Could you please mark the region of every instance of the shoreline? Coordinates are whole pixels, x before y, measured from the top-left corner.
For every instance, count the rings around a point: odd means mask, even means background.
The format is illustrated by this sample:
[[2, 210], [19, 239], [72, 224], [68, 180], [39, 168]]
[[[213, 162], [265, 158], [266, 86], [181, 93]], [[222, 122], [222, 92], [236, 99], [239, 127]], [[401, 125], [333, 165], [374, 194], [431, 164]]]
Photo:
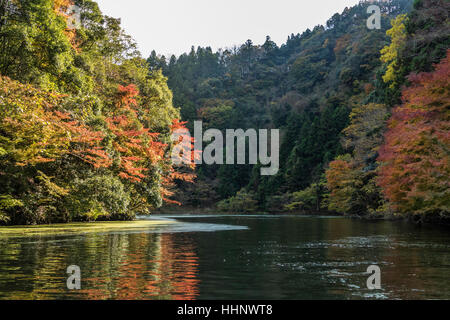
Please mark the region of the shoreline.
[[320, 211], [291, 211], [251, 212], [238, 212], [232, 213], [219, 211], [218, 209], [209, 207], [205, 208], [183, 207], [182, 209], [177, 207], [170, 208], [166, 208], [157, 210], [151, 214], [166, 215], [174, 214], [181, 215], [197, 214], [200, 215], [204, 214], [213, 215], [277, 215], [281, 216], [285, 215], [308, 216], [319, 216], [342, 217], [361, 220], [370, 222], [371, 221], [392, 221], [390, 222], [403, 221], [418, 226], [425, 225], [450, 227], [450, 220], [428, 217], [415, 221], [412, 217], [391, 215], [381, 216], [375, 216], [365, 215], [361, 216], [353, 215], [348, 215], [330, 212]]
[[379, 221], [404, 222], [418, 226], [433, 226], [450, 227], [450, 220], [427, 218], [416, 221], [409, 217], [404, 217], [392, 215], [386, 216], [372, 216], [368, 215], [362, 216], [350, 215], [321, 211], [297, 211], [245, 212], [223, 212], [211, 207], [203, 208], [184, 207], [182, 208], [167, 208], [156, 210], [148, 215], [143, 215], [147, 219], [139, 219], [136, 217], [132, 220], [125, 221], [121, 220], [113, 221], [73, 222], [50, 224], [26, 225], [14, 225], [0, 226], [0, 238], [12, 236], [31, 236], [45, 234], [51, 234], [55, 235], [62, 234], [78, 234], [115, 231], [115, 230], [130, 231], [150, 228], [177, 222], [171, 220], [151, 219], [155, 215], [187, 215], [209, 215], [214, 216], [227, 215], [231, 216], [238, 215], [262, 215], [285, 216], [299, 216], [320, 217], [318, 216], [340, 217], [371, 222]]

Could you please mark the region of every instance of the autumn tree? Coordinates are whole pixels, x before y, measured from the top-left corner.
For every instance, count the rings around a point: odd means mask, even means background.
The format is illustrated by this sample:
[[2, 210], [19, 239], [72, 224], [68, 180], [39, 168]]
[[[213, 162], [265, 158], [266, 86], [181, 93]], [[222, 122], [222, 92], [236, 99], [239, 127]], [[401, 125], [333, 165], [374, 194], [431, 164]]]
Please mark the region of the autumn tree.
[[354, 108], [350, 116], [350, 125], [343, 130], [343, 136], [342, 143], [345, 149], [352, 153], [339, 157], [330, 163], [329, 167], [326, 171], [327, 186], [330, 193], [328, 199], [328, 207], [330, 210], [346, 214], [352, 214], [365, 215], [367, 214], [376, 215], [387, 212], [382, 212], [385, 208], [380, 189], [376, 184], [377, 169], [376, 160], [378, 153], [378, 148], [382, 142], [385, 125], [388, 114], [387, 106], [380, 104], [371, 103]]
[[450, 172], [449, 153], [450, 138], [449, 134], [450, 122], [449, 106], [450, 102], [450, 50], [442, 62], [435, 66], [436, 71], [429, 73], [410, 74], [409, 80], [413, 85], [403, 90], [402, 104], [394, 109], [392, 117], [389, 121], [389, 129], [385, 135], [385, 143], [381, 149], [379, 159], [383, 164], [380, 171], [378, 183], [396, 211], [403, 215], [411, 215], [422, 218], [436, 217], [449, 217], [450, 199], [450, 181], [449, 176]]
[[381, 51], [381, 61], [387, 65], [387, 69], [383, 79], [385, 82], [390, 84], [392, 89], [395, 85], [395, 81], [398, 76], [399, 62], [399, 53], [403, 48], [406, 42], [407, 37], [406, 32], [405, 22], [407, 21], [407, 16], [406, 14], [400, 15], [391, 21], [392, 27], [386, 33], [391, 39], [389, 46], [384, 47]]
[[[65, 185], [59, 185], [49, 176], [50, 168], [55, 161], [68, 157], [96, 168], [105, 168], [111, 165], [109, 157], [100, 144], [104, 137], [102, 132], [96, 131], [72, 117], [70, 113], [60, 109], [60, 105], [64, 103], [65, 96], [34, 88], [30, 85], [24, 85], [5, 77], [0, 77], [0, 168], [2, 183], [0, 192], [3, 196], [3, 206], [11, 207], [10, 203], [14, 200], [22, 205], [34, 217], [20, 216], [20, 210], [15, 210], [12, 218], [19, 221], [48, 222], [48, 210], [54, 211], [54, 206], [50, 205], [53, 201], [67, 195], [69, 192]], [[3, 221], [12, 219], [3, 212]], [[32, 194], [39, 195], [37, 200]]]
[[[130, 220], [137, 214], [146, 214], [172, 197], [175, 180], [193, 180], [192, 169], [173, 167], [170, 154], [176, 142], [170, 140], [174, 129], [184, 127], [185, 123], [179, 121], [179, 111], [172, 105], [172, 93], [167, 84], [167, 79], [158, 69], [150, 73], [147, 63], [136, 50], [136, 43], [121, 27], [120, 20], [105, 16], [100, 11], [96, 2], [89, 0], [13, 0], [0, 2], [0, 140], [0, 223], [26, 224], [94, 220]], [[81, 23], [75, 26], [69, 24], [71, 14], [68, 10], [73, 3], [81, 9]]]

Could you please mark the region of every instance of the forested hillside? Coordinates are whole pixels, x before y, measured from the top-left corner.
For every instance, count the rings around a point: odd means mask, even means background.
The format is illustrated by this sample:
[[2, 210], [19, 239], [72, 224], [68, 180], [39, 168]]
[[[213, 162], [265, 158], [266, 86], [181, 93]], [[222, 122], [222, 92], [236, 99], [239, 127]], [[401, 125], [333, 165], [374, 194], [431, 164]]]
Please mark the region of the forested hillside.
[[[449, 172], [449, 88], [450, 2], [446, 0], [394, 0], [377, 2], [382, 12], [381, 29], [369, 29], [367, 25], [369, 0], [332, 16], [325, 25], [290, 36], [280, 47], [268, 36], [264, 44], [255, 46], [250, 39], [242, 45], [214, 52], [209, 48], [194, 48], [188, 53], [167, 58], [154, 52], [146, 60], [141, 56], [133, 39], [123, 31], [119, 20], [102, 14], [94, 0], [0, 0], [0, 224], [26, 224], [102, 220], [130, 220], [137, 214], [148, 214], [164, 204], [236, 212], [329, 212], [370, 217], [402, 216], [418, 220], [450, 218]], [[185, 126], [192, 130], [194, 120], [203, 120], [203, 129], [281, 129], [280, 169], [275, 176], [261, 176], [260, 165], [223, 165], [173, 166], [171, 155], [174, 145], [170, 134]], [[74, 20], [73, 4], [80, 10], [79, 22]]]
[[[149, 73], [147, 64], [137, 51], [135, 42], [121, 30], [120, 20], [102, 15], [96, 2], [88, 0], [0, 0], [0, 224], [28, 224], [107, 219], [124, 220], [133, 219], [136, 213], [148, 213], [170, 197], [173, 179], [191, 179], [190, 174], [176, 174], [167, 155], [171, 148], [170, 133], [183, 124], [178, 123], [179, 111], [172, 106], [172, 94], [167, 85], [165, 77], [159, 72]], [[82, 10], [78, 25], [72, 26], [73, 12], [68, 10], [74, 3]]]
[[250, 39], [241, 46], [212, 52], [211, 48], [194, 48], [187, 54], [167, 59], [155, 52], [147, 59], [153, 73], [161, 69], [174, 93], [174, 105], [180, 107], [182, 119], [187, 121], [202, 120], [205, 128], [276, 128], [281, 129], [280, 171], [274, 176], [260, 176], [258, 166], [229, 165], [215, 166], [200, 165], [197, 169], [198, 177], [194, 185], [180, 184], [179, 200], [185, 205], [199, 207], [218, 205], [219, 209], [236, 212], [269, 211], [326, 211], [365, 216], [412, 215], [419, 220], [423, 217], [448, 217], [450, 210], [448, 152], [448, 61], [444, 59], [449, 45], [449, 2], [445, 0], [395, 0], [377, 3], [382, 9], [381, 29], [367, 29], [369, 3], [365, 2], [334, 15], [325, 25], [289, 36], [287, 42], [279, 46], [268, 37], [263, 45], [254, 45]]

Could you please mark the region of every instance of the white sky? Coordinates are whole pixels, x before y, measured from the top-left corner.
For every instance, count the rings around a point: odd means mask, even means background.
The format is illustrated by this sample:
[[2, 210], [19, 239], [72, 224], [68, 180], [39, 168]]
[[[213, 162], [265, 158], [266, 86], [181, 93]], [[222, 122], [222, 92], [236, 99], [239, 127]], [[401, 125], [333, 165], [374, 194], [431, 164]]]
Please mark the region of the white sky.
[[213, 50], [242, 44], [249, 38], [256, 44], [263, 44], [267, 34], [279, 45], [286, 42], [288, 35], [302, 32], [319, 24], [324, 24], [336, 12], [342, 13], [345, 7], [357, 4], [359, 0], [210, 0], [96, 0], [104, 14], [117, 18], [121, 18], [123, 27], [137, 42], [144, 57], [148, 57], [153, 49], [159, 54], [172, 55], [190, 51], [191, 46], [211, 46]]

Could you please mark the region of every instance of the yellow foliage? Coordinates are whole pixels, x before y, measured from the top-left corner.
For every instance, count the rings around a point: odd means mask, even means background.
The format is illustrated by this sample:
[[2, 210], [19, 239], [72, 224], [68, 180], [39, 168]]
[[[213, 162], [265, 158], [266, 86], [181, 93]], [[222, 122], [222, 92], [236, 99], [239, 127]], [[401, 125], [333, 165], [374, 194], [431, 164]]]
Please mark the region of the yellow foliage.
[[392, 28], [385, 33], [391, 38], [391, 43], [389, 46], [385, 46], [381, 51], [381, 61], [388, 64], [387, 71], [383, 77], [383, 81], [387, 83], [391, 82], [390, 88], [394, 87], [395, 76], [395, 72], [398, 68], [398, 55], [399, 51], [403, 46], [406, 41], [406, 32], [405, 23], [407, 19], [406, 13], [398, 16], [391, 22]]

